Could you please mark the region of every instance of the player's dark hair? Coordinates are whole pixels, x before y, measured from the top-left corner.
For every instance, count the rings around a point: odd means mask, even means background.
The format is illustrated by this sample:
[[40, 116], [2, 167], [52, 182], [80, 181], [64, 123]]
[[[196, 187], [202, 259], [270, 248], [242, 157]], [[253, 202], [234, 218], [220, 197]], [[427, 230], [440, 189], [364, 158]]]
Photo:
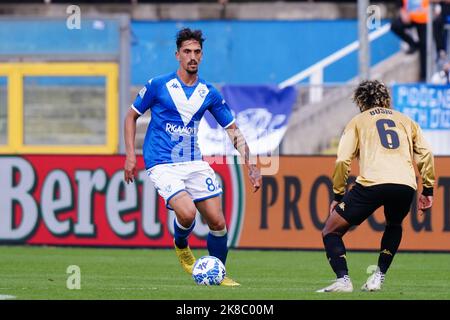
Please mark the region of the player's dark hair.
[[353, 96], [353, 100], [359, 108], [361, 112], [369, 109], [378, 107], [387, 108], [391, 108], [390, 104], [391, 100], [390, 95], [388, 89], [385, 84], [377, 80], [365, 80], [360, 83], [358, 87], [354, 91]]
[[178, 32], [176, 36], [176, 40], [177, 50], [179, 50], [182, 45], [183, 42], [187, 40], [191, 40], [192, 39], [198, 41], [202, 49], [202, 46], [205, 39], [203, 38], [202, 31], [200, 30], [192, 30], [189, 28], [183, 28]]

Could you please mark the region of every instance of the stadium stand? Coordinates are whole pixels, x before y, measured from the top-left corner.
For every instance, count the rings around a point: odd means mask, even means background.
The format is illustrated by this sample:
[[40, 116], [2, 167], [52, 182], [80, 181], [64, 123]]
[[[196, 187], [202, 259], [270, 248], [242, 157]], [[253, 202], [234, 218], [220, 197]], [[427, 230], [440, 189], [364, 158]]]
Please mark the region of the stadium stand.
[[[139, 33], [140, 27], [148, 33], [155, 21], [170, 19], [174, 21], [181, 19], [187, 23], [191, 20], [207, 21], [211, 19], [226, 18], [235, 21], [265, 21], [269, 30], [277, 21], [295, 24], [297, 20], [306, 22], [312, 19], [320, 19], [325, 23], [335, 23], [355, 18], [356, 6], [355, 2], [323, 1], [288, 1], [271, 3], [270, 1], [225, 1], [226, 11], [224, 15], [222, 4], [217, 1], [201, 1], [194, 3], [187, 1], [131, 1], [127, 3], [116, 1], [80, 1], [83, 14], [107, 14], [128, 13], [132, 19], [132, 42], [131, 47], [134, 64], [131, 70], [131, 78], [130, 100], [134, 98], [145, 79], [151, 75], [171, 71], [170, 65], [164, 70], [146, 70], [141, 68], [143, 60], [155, 52], [154, 44]], [[330, 146], [340, 133], [346, 120], [355, 110], [349, 107], [349, 93], [355, 80], [355, 63], [356, 55], [354, 54], [351, 62], [337, 62], [325, 76], [325, 80], [334, 79], [324, 87], [323, 101], [316, 103], [308, 102], [309, 91], [307, 83], [298, 84], [298, 98], [290, 122], [289, 128], [282, 143], [280, 153], [285, 154], [315, 154], [330, 150]], [[376, 58], [379, 65], [376, 70], [384, 70], [375, 74], [380, 77], [384, 77], [384, 73], [389, 73], [389, 69], [402, 70], [395, 78], [404, 81], [415, 81], [416, 57], [404, 58], [403, 54], [391, 55], [398, 50], [398, 41], [388, 44], [384, 42], [384, 48], [391, 48], [389, 53], [383, 52]], [[36, 16], [58, 17], [63, 13], [68, 1], [30, 1], [27, 5], [19, 6], [8, 1], [0, 1], [0, 14], [19, 17]], [[250, 76], [239, 66], [234, 77], [227, 76], [224, 68], [215, 68], [216, 74], [208, 74], [206, 78], [214, 80], [218, 86], [224, 83], [236, 83], [236, 79], [242, 80], [247, 78], [248, 83], [258, 83], [265, 77], [260, 75]], [[78, 142], [85, 141], [82, 132], [92, 136], [91, 141], [104, 141], [104, 128], [86, 124], [76, 126], [60, 124], [60, 130], [66, 130], [67, 135], [73, 134], [74, 126], [80, 135]], [[323, 116], [332, 115], [335, 120], [330, 123], [329, 134], [321, 135], [314, 134], [318, 129], [313, 119], [317, 119]], [[40, 117], [34, 116], [34, 120], [29, 122], [28, 135], [37, 141], [44, 139], [37, 134], [46, 126], [39, 122]], [[285, 78], [308, 67], [308, 65], [300, 66], [288, 61], [285, 65], [275, 67], [278, 73], [285, 67]], [[138, 121], [137, 148], [140, 149], [149, 119], [147, 115]], [[394, 1], [379, 3], [383, 19], [392, 18]], [[220, 43], [214, 43], [209, 50], [215, 50], [211, 59], [221, 54]], [[318, 138], [304, 140], [301, 144], [293, 137], [305, 135]], [[87, 99], [96, 101], [98, 93], [85, 91]], [[161, 58], [170, 46], [163, 46], [159, 49], [157, 59]], [[292, 49], [292, 44], [284, 48], [280, 47], [278, 54], [283, 55]], [[324, 37], [316, 31], [304, 38], [319, 38]], [[31, 103], [25, 111], [30, 117], [35, 109]], [[246, 60], [241, 57], [231, 63], [246, 65]], [[164, 60], [150, 61], [150, 65], [165, 65]], [[245, 32], [245, 26], [235, 27], [236, 33]], [[299, 60], [312, 61], [308, 56], [299, 55]], [[243, 41], [236, 37], [232, 38], [235, 46]], [[337, 50], [349, 43], [344, 42], [331, 50]], [[317, 29], [305, 27], [300, 33], [304, 35], [306, 30]], [[222, 22], [222, 28], [228, 27], [230, 22]], [[52, 107], [48, 106], [47, 114], [52, 114]], [[267, 83], [275, 79], [266, 78], [263, 82]], [[265, 62], [263, 57], [260, 61], [256, 60], [256, 64]], [[278, 76], [276, 82], [283, 80], [283, 76]], [[293, 48], [303, 46], [301, 41]], [[344, 75], [353, 68], [353, 74]], [[405, 65], [400, 69], [396, 68], [398, 64]], [[258, 47], [257, 42], [248, 47]], [[168, 26], [168, 32], [172, 32], [172, 27]], [[231, 59], [225, 55], [220, 59]], [[208, 24], [201, 25], [208, 30]], [[218, 38], [212, 33], [211, 39]], [[92, 123], [99, 120], [94, 117]], [[63, 134], [60, 139], [65, 142]], [[153, 48], [147, 53], [147, 48]], [[289, 41], [287, 36], [284, 43]], [[212, 69], [206, 66], [205, 70]]]

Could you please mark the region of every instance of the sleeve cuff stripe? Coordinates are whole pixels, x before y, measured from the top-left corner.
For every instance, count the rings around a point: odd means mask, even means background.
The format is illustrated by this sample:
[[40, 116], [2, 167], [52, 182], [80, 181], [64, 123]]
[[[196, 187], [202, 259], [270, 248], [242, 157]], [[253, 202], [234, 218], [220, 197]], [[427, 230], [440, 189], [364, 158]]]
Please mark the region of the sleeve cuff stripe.
[[131, 107], [134, 111], [140, 115], [142, 115], [142, 113], [138, 110], [137, 109], [132, 103]]
[[230, 123], [223, 127], [225, 129], [226, 129], [234, 123], [235, 123], [235, 119], [233, 119]]

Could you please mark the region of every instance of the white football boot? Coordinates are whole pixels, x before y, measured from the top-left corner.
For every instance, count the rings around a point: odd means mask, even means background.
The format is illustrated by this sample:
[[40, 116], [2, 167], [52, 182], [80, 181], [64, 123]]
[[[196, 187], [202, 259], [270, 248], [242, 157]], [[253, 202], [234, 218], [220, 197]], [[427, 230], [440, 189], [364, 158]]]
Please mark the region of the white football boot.
[[322, 289], [315, 291], [320, 293], [325, 292], [352, 292], [353, 290], [353, 286], [350, 277], [346, 275], [346, 276], [337, 279], [330, 285]]
[[379, 271], [375, 271], [371, 276], [370, 275], [366, 282], [361, 288], [362, 291], [378, 291], [380, 290], [385, 278], [385, 274]]

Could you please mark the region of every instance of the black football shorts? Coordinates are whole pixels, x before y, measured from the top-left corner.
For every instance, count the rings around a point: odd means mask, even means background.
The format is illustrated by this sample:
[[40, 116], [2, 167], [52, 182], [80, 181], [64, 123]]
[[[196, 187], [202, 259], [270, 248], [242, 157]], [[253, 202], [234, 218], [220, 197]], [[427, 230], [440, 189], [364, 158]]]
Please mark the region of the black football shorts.
[[369, 217], [377, 209], [381, 206], [384, 206], [384, 212], [387, 224], [400, 224], [409, 212], [414, 195], [416, 191], [410, 186], [399, 184], [381, 184], [368, 187], [365, 187], [357, 182], [350, 191], [346, 193], [341, 202], [334, 209], [351, 225], [359, 225]]

